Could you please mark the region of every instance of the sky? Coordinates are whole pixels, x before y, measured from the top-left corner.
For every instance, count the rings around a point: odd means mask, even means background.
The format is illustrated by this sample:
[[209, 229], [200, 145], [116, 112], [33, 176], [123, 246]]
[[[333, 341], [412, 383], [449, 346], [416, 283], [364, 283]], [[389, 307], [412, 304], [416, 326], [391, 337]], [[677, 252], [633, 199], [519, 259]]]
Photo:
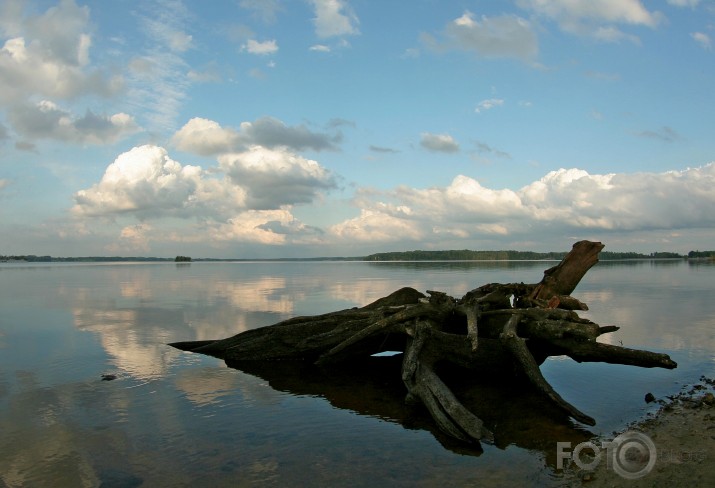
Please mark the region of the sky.
[[245, 258], [360, 256], [383, 251], [446, 249], [564, 251], [581, 239], [602, 241], [611, 252], [715, 250], [715, 0], [408, 0], [141, 0], [86, 1], [0, 0], [0, 255], [214, 257]]

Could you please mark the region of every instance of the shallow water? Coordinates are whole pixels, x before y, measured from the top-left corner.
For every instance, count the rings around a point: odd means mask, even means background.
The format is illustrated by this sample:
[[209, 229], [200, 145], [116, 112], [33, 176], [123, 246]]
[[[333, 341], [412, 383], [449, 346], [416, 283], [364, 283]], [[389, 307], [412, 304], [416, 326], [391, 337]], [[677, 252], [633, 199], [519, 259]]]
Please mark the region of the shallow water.
[[[370, 374], [370, 367], [397, 372], [394, 359], [381, 358], [362, 373], [333, 371], [328, 375], [290, 365], [244, 372], [227, 367], [222, 361], [173, 349], [168, 342], [221, 338], [298, 315], [312, 315], [366, 304], [403, 286], [441, 290], [455, 297], [488, 282], [538, 282], [549, 262], [473, 263], [282, 263], [0, 264], [0, 486], [339, 486], [444, 486], [559, 485], [562, 477], [555, 469], [556, 441], [578, 442], [594, 434], [610, 433], [654, 409], [642, 400], [647, 391], [660, 398], [715, 372], [715, 302], [715, 266], [709, 263], [639, 261], [597, 264], [573, 294], [591, 307], [584, 315], [602, 325], [616, 324], [623, 328], [607, 337], [611, 343], [666, 352], [680, 364], [676, 371], [581, 363], [554, 357], [541, 366], [546, 377], [563, 397], [597, 420], [597, 426], [587, 429], [563, 417], [521, 388], [499, 389], [486, 386], [464, 392], [466, 401], [497, 433], [497, 442], [478, 451], [443, 439], [422, 412], [404, 409], [399, 375]], [[116, 374], [115, 381], [102, 381], [101, 374]]]

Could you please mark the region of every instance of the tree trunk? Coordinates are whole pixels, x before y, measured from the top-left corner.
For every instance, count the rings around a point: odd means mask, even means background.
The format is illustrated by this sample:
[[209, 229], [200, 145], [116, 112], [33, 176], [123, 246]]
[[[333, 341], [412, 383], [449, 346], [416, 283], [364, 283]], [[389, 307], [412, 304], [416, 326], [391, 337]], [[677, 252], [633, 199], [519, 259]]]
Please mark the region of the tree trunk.
[[450, 364], [479, 375], [500, 376], [512, 380], [517, 376], [525, 379], [560, 409], [579, 422], [592, 425], [595, 421], [559, 396], [542, 376], [538, 366], [549, 356], [567, 355], [577, 361], [599, 361], [645, 367], [676, 368], [676, 364], [667, 355], [598, 343], [598, 336], [619, 329], [613, 326], [603, 327], [579, 316], [574, 310], [587, 310], [587, 306], [570, 295], [588, 270], [598, 262], [598, 255], [604, 246], [599, 242], [579, 241], [558, 265], [545, 271], [542, 281], [534, 286], [521, 283], [482, 285], [458, 300], [438, 291], [427, 291], [429, 297], [411, 288], [403, 288], [366, 306], [314, 316], [292, 318], [267, 327], [249, 330], [223, 340], [182, 342], [170, 344], [180, 349], [219, 357], [237, 367], [248, 362], [284, 360], [300, 360], [323, 366], [350, 361], [384, 351], [403, 351], [402, 380], [408, 392], [407, 401], [423, 403], [441, 430], [452, 437], [467, 442], [490, 441], [494, 436], [473, 413], [466, 409], [436, 372], [440, 364]]

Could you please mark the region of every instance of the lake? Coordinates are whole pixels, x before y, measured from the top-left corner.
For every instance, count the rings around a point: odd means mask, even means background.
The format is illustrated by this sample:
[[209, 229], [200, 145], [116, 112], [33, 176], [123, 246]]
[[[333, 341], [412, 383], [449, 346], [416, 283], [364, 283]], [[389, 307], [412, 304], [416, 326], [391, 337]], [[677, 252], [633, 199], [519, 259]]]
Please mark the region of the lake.
[[[360, 373], [318, 372], [290, 365], [261, 366], [250, 372], [228, 368], [223, 361], [174, 349], [166, 343], [222, 338], [299, 315], [313, 315], [366, 304], [404, 286], [443, 291], [457, 298], [483, 284], [493, 282], [538, 282], [552, 262], [468, 262], [390, 263], [345, 262], [228, 262], [91, 264], [87, 263], [3, 263], [0, 271], [0, 487], [307, 486], [558, 486], [564, 482], [555, 467], [556, 441], [579, 441], [623, 428], [657, 408], [643, 400], [648, 391], [660, 399], [698, 381], [701, 375], [715, 376], [715, 266], [712, 262], [664, 261], [601, 262], [589, 271], [573, 295], [591, 307], [580, 314], [602, 325], [617, 325], [623, 328], [600, 339], [610, 343], [668, 353], [679, 365], [676, 370], [648, 369], [550, 358], [542, 366], [543, 374], [565, 399], [597, 420], [596, 427], [586, 427], [556, 414], [539, 398], [521, 388], [496, 388], [486, 384], [464, 398], [495, 432], [496, 442], [479, 450], [443, 439], [423, 411], [404, 408], [397, 358], [377, 358]], [[102, 381], [103, 374], [117, 375], [114, 381]]]

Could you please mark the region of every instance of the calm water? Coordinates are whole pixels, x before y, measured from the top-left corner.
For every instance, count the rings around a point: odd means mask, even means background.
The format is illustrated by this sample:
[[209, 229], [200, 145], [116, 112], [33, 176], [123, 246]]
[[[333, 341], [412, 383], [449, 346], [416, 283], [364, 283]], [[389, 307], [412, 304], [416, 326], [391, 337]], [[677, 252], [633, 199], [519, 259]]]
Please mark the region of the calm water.
[[[556, 441], [580, 440], [619, 429], [652, 409], [642, 399], [647, 391], [661, 397], [715, 373], [715, 266], [678, 261], [652, 262], [601, 263], [590, 271], [574, 294], [592, 308], [586, 316], [602, 325], [621, 325], [606, 341], [669, 353], [680, 365], [673, 371], [576, 362], [553, 357], [542, 366], [545, 376], [566, 399], [597, 420], [597, 427], [586, 429], [562, 417], [521, 388], [469, 390], [464, 399], [497, 433], [496, 445], [483, 445], [483, 452], [450, 443], [434, 432], [423, 412], [403, 409], [400, 377], [391, 358], [376, 359], [375, 367], [398, 375], [331, 372], [321, 374], [286, 364], [244, 372], [226, 367], [222, 361], [169, 348], [168, 342], [221, 338], [298, 315], [310, 315], [364, 305], [403, 286], [441, 290], [457, 297], [487, 282], [537, 282], [550, 263], [208, 263], [0, 265], [0, 486], [378, 486], [560, 485], [561, 477], [554, 469]], [[101, 374], [116, 374], [116, 381], [101, 381]]]

